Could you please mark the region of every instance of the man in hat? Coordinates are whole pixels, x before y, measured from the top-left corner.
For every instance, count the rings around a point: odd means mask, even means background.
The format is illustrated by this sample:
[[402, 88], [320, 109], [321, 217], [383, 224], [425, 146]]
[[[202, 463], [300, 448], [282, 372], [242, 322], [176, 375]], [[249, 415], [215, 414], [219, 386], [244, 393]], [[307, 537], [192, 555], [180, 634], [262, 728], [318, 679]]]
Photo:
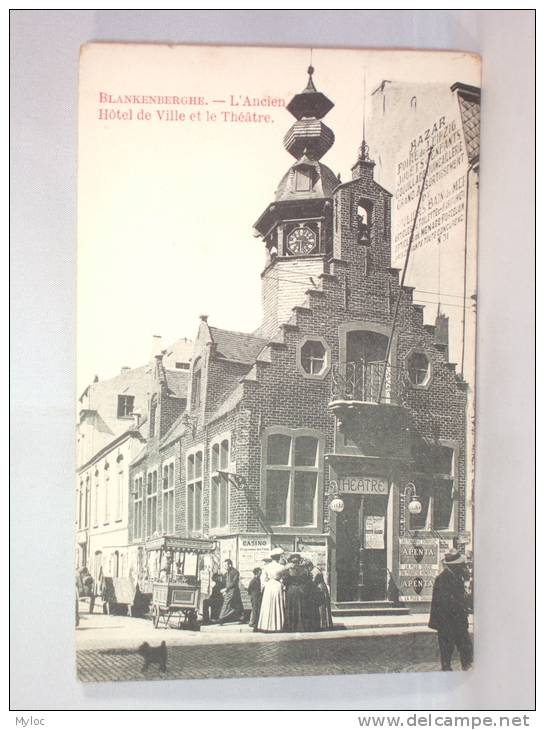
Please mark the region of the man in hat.
[[442, 671], [452, 671], [451, 662], [454, 647], [458, 650], [463, 671], [471, 668], [473, 657], [473, 649], [471, 639], [468, 632], [468, 623], [464, 581], [467, 570], [465, 557], [459, 551], [451, 551], [444, 556], [443, 563], [444, 569], [435, 580], [433, 589], [429, 623], [429, 627], [437, 631]]

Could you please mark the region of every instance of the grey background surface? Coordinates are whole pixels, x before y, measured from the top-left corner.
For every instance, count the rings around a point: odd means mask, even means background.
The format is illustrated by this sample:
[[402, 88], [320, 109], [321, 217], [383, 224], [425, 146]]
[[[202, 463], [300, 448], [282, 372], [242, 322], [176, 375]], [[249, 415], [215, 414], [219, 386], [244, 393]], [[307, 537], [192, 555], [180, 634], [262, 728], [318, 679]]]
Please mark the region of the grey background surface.
[[[404, 709], [531, 709], [534, 705], [534, 366], [534, 16], [532, 11], [440, 10], [428, 11], [302, 10], [200, 11], [16, 10], [11, 13], [12, 230], [11, 541], [11, 657], [12, 709], [27, 710], [132, 708], [158, 709], [197, 708]], [[472, 673], [382, 675], [81, 685], [75, 679], [73, 612], [73, 543], [75, 368], [76, 111], [79, 45], [90, 40], [320, 46], [433, 48], [475, 51], [483, 55], [483, 108], [479, 259], [477, 493], [476, 667]]]

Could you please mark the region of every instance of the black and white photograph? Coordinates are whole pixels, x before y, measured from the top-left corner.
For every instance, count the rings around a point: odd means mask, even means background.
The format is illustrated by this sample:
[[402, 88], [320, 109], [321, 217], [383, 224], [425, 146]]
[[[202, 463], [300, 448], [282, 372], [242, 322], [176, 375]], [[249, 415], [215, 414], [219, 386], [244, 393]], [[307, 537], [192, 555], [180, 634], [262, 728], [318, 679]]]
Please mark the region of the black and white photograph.
[[81, 50], [78, 194], [78, 368], [76, 510], [76, 643], [78, 679], [85, 682], [184, 678], [470, 670], [473, 662], [473, 478], [477, 217], [480, 110], [480, 60], [476, 55], [457, 53], [88, 44]]

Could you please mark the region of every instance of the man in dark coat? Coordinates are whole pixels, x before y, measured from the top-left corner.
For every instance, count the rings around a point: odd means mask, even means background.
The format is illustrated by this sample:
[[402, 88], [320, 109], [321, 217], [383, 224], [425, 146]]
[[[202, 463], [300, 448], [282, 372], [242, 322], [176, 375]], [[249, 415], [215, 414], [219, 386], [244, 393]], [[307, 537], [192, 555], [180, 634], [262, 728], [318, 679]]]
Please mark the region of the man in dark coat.
[[434, 583], [429, 622], [429, 627], [437, 631], [442, 671], [450, 671], [452, 656], [455, 646], [459, 652], [462, 669], [466, 670], [471, 668], [473, 657], [473, 649], [471, 639], [468, 632], [468, 622], [465, 595], [464, 577], [467, 571], [465, 557], [458, 552], [451, 552], [445, 555], [443, 562], [444, 569], [437, 577]]
[[227, 622], [242, 620], [244, 611], [240, 593], [239, 583], [240, 573], [235, 569], [231, 560], [227, 559], [224, 563], [226, 570], [224, 576], [223, 603], [219, 617], [219, 624], [222, 625]]

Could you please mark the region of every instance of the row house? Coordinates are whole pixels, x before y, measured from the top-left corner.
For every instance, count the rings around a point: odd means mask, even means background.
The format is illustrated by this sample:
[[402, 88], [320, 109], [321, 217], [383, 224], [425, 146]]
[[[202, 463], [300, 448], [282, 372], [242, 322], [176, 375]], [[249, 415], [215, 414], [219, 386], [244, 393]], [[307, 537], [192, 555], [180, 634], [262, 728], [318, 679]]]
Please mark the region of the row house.
[[[97, 581], [103, 576], [128, 577], [133, 569], [129, 560], [128, 537], [129, 501], [130, 497], [129, 466], [153, 433], [157, 417], [155, 385], [155, 357], [152, 364], [132, 369], [124, 368], [119, 375], [101, 382], [97, 380], [87, 387], [79, 399], [82, 406], [77, 430], [78, 460], [76, 483], [76, 568], [88, 567]], [[185, 409], [187, 400], [187, 387], [193, 343], [183, 338], [162, 351], [160, 338], [154, 338], [154, 350], [161, 353], [164, 386], [162, 393], [164, 411], [170, 409], [177, 414]]]

